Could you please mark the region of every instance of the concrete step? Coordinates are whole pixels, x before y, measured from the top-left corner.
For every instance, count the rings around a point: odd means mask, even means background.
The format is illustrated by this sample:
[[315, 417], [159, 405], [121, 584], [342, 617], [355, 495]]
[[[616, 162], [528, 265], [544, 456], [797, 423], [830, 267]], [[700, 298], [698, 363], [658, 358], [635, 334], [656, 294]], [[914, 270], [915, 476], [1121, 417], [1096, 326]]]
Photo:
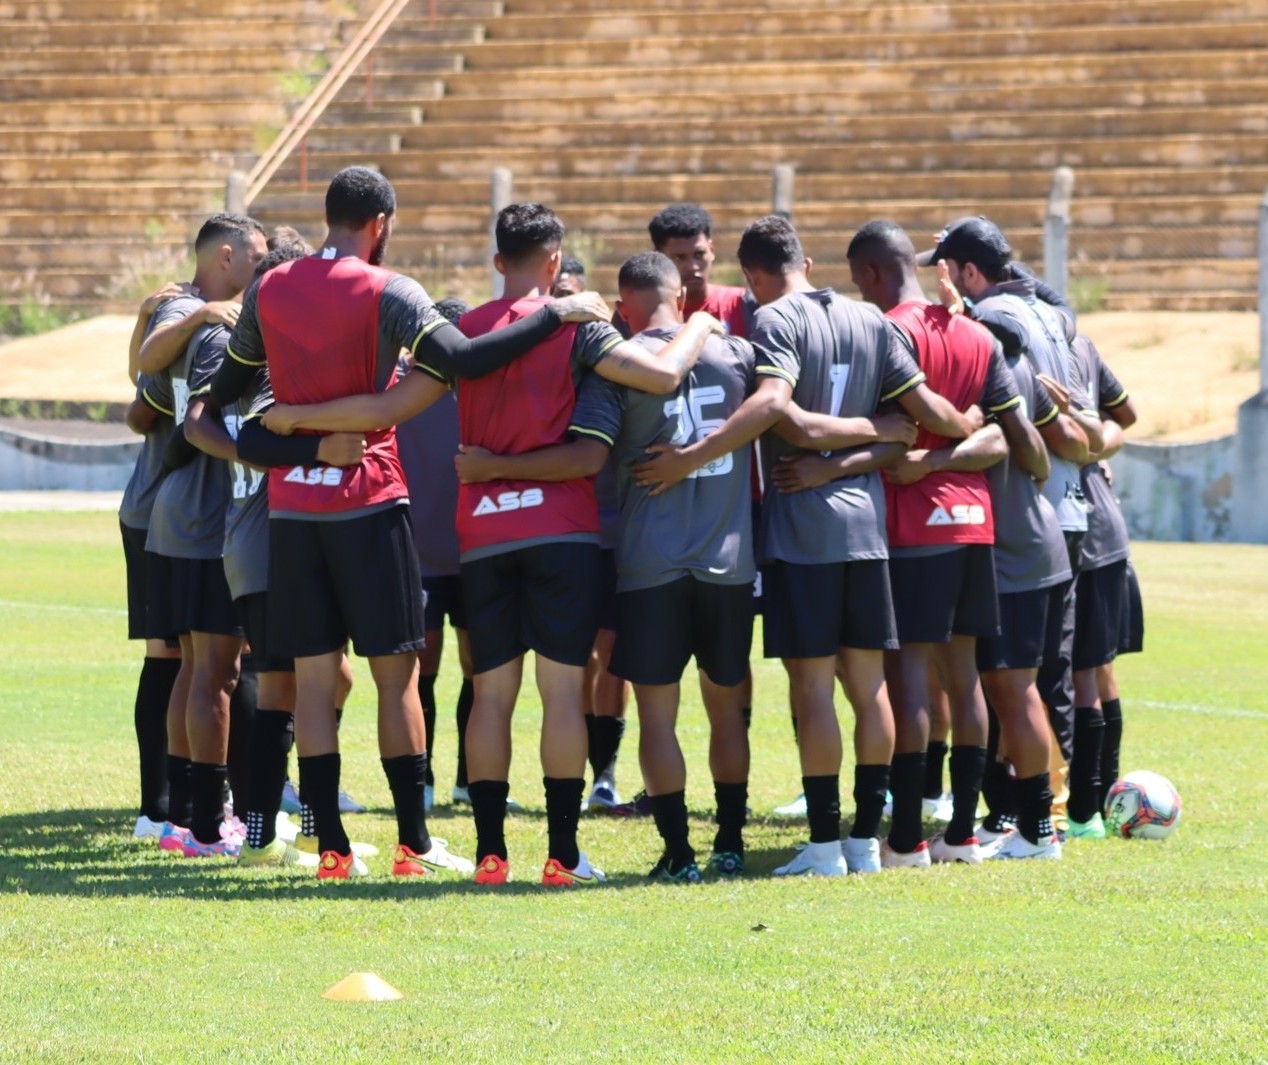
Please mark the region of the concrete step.
[[[1180, 17], [1202, 17], [1201, 7], [1190, 0], [1072, 0], [1053, 10], [1050, 5], [1027, 5], [1019, 0], [1005, 0], [987, 10], [980, 5], [948, 0], [774, 0], [765, 0], [763, 4], [748, 3], [745, 7], [794, 13], [806, 9], [828, 12], [847, 10], [861, 20], [881, 16], [897, 28], [924, 17], [940, 17], [950, 25], [960, 18], [980, 18], [983, 26], [994, 25], [993, 14], [997, 5], [1002, 10], [1001, 18], [1028, 16], [1036, 25], [1063, 24], [1067, 16], [1070, 23], [1113, 21], [1132, 22], [1172, 21]], [[506, 0], [505, 11], [507, 18], [603, 15], [618, 19], [631, 16], [631, 6], [624, 0]], [[1230, 17], [1245, 17], [1263, 11], [1254, 0], [1233, 0], [1207, 9], [1209, 18], [1219, 18], [1227, 7]], [[683, 12], [682, 0], [640, 0], [638, 12], [675, 14]], [[693, 0], [690, 11], [730, 14], [736, 7], [735, 0]]]
[[[213, 152], [223, 150], [233, 151], [248, 146], [257, 151], [263, 150], [277, 134], [281, 124], [249, 126], [222, 123], [210, 126], [165, 125], [121, 127], [0, 129], [0, 154], [59, 155], [112, 151], [135, 153], [140, 156], [153, 152]], [[350, 142], [355, 131], [349, 129], [348, 133]]]
[[7, 211], [0, 217], [0, 237], [32, 239], [39, 238], [58, 239], [73, 234], [76, 241], [94, 238], [112, 238], [142, 241], [147, 230], [157, 223], [170, 235], [191, 236], [208, 212], [199, 209], [181, 210], [155, 204], [151, 210], [79, 213]]
[[[180, 74], [222, 75], [231, 70], [235, 77], [245, 74], [281, 75], [290, 70], [307, 70], [317, 61], [322, 49], [316, 46], [304, 47], [275, 41], [267, 45], [212, 47], [168, 46], [164, 47], [122, 46], [86, 49], [73, 47], [55, 48], [38, 47], [5, 57], [6, 74], [15, 75], [59, 74], [66, 75], [110, 73], [130, 76]], [[429, 62], [436, 68], [451, 69], [446, 56], [420, 57], [417, 69], [424, 69]]]
[[[94, 48], [116, 48], [161, 49], [176, 46], [188, 47], [201, 40], [216, 39], [223, 31], [225, 24], [223, 17], [208, 18], [205, 9], [202, 16], [185, 19], [131, 20], [107, 19], [46, 21], [10, 20], [0, 21], [0, 31], [9, 49], [83, 49], [84, 42], [91, 42]], [[317, 49], [331, 43], [332, 24], [272, 17], [262, 18], [257, 15], [233, 21], [233, 45], [245, 48], [276, 48], [279, 44]]]
[[[207, 5], [199, 0], [0, 0], [0, 19], [45, 22], [56, 20], [78, 20], [109, 19], [128, 21], [159, 19], [181, 20], [188, 17], [194, 19], [207, 16]], [[259, 0], [220, 0], [214, 13], [227, 24], [241, 18], [259, 17]], [[316, 13], [314, 5], [306, 0], [271, 0], [268, 11], [277, 18], [298, 20]]]
[[0, 184], [0, 211], [17, 209], [55, 211], [104, 207], [114, 210], [131, 211], [152, 210], [156, 204], [187, 205], [190, 209], [205, 208], [211, 213], [223, 204], [224, 187], [222, 182], [197, 182], [187, 181], [169, 184], [109, 182], [96, 182], [28, 185]]
[[131, 153], [85, 153], [62, 156], [0, 155], [0, 181], [17, 185], [48, 182], [87, 181], [118, 181], [120, 175], [135, 172], [140, 180], [151, 183], [163, 181], [178, 182], [189, 180], [200, 184], [212, 181], [222, 182], [231, 169], [249, 170], [257, 154], [247, 144], [241, 152], [187, 153], [176, 152], [147, 154], [143, 168], [137, 169], [137, 157]]
[[68, 73], [28, 73], [5, 76], [6, 103], [12, 100], [76, 100], [82, 98], [96, 99], [109, 96], [127, 98], [155, 98], [171, 100], [199, 100], [212, 96], [223, 99], [268, 100], [280, 103], [296, 99], [282, 75], [282, 64], [275, 64], [275, 73], [250, 72], [237, 73], [231, 78], [208, 78], [206, 74]]
[[226, 119], [240, 125], [279, 124], [285, 121], [288, 111], [286, 104], [279, 99], [173, 99], [160, 96], [149, 96], [140, 98], [118, 98], [53, 100], [35, 99], [6, 101], [0, 112], [0, 140], [7, 129], [79, 126], [105, 126], [114, 127], [168, 125], [173, 127], [223, 124]]

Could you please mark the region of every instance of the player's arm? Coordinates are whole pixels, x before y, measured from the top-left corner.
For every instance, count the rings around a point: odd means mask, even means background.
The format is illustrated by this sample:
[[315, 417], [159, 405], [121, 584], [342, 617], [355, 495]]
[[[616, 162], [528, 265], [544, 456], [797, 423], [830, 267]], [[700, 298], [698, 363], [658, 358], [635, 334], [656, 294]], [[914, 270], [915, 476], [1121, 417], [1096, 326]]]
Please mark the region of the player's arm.
[[156, 327], [145, 340], [138, 353], [137, 365], [139, 372], [149, 374], [158, 373], [175, 361], [185, 350], [195, 333], [204, 326], [219, 324], [232, 329], [237, 321], [242, 306], [235, 301], [225, 301], [204, 304], [184, 317]]
[[757, 389], [716, 431], [685, 447], [666, 444], [653, 445], [647, 449], [654, 456], [633, 466], [634, 481], [640, 486], [652, 489], [652, 494], [657, 495], [683, 480], [693, 471], [749, 443], [775, 424], [785, 415], [792, 393], [792, 383], [783, 376], [759, 365]]
[[130, 430], [139, 435], [144, 435], [150, 432], [158, 421], [160, 413], [143, 399], [139, 397], [132, 401], [125, 413], [125, 424]]
[[169, 282], [142, 300], [129, 344], [129, 355], [128, 370], [130, 379], [135, 386], [140, 375], [139, 354], [150, 322], [159, 305], [167, 300], [187, 292], [187, 287], [175, 282]]
[[301, 429], [333, 432], [365, 432], [386, 429], [408, 419], [426, 409], [447, 393], [448, 384], [427, 367], [419, 365], [395, 385], [381, 393], [365, 393], [312, 405], [294, 405], [276, 404], [264, 414], [264, 425], [272, 431], [285, 437]]
[[183, 425], [184, 436], [188, 442], [209, 455], [231, 462], [238, 461], [236, 444], [225, 428], [220, 413], [220, 408], [212, 401], [209, 393], [205, 391], [190, 399]]
[[1101, 450], [1095, 455], [1095, 461], [1103, 461], [1112, 457], [1122, 450], [1125, 440], [1125, 434], [1122, 426], [1110, 418], [1105, 418], [1102, 423], [1102, 436], [1103, 444]]
[[906, 452], [902, 459], [885, 471], [886, 479], [895, 484], [904, 485], [916, 483], [931, 474], [939, 472], [976, 472], [986, 470], [1007, 457], [1008, 447], [1003, 431], [998, 425], [991, 424], [979, 429], [967, 438], [950, 447], [938, 449], [917, 449]]
[[459, 453], [455, 458], [455, 466], [460, 481], [467, 484], [482, 483], [492, 480], [528, 480], [548, 482], [567, 481], [593, 476], [599, 472], [610, 453], [610, 444], [595, 437], [579, 436], [568, 442], [516, 455], [498, 455], [475, 445], [459, 445]]
[[706, 312], [696, 312], [673, 340], [657, 353], [650, 352], [639, 345], [621, 338], [619, 333], [609, 326], [611, 337], [600, 358], [591, 364], [595, 373], [609, 381], [652, 394], [667, 394], [676, 390], [695, 364], [709, 336], [724, 331], [720, 323]]
[[360, 433], [334, 433], [322, 436], [311, 435], [281, 436], [266, 429], [259, 417], [252, 415], [241, 424], [236, 442], [238, 461], [261, 468], [328, 465], [333, 466], [357, 466], [364, 456], [365, 442]]
[[915, 442], [917, 427], [906, 414], [899, 413], [867, 417], [840, 418], [808, 411], [790, 401], [785, 417], [774, 426], [774, 432], [790, 444], [811, 451], [835, 450], [877, 443], [898, 443], [909, 446]]
[[1100, 398], [1100, 409], [1103, 416], [1107, 416], [1123, 429], [1131, 428], [1137, 422], [1137, 413], [1133, 403], [1125, 387], [1100, 356], [1098, 351], [1096, 360], [1098, 380], [1097, 394]]
[[885, 320], [888, 343], [882, 368], [882, 391], [880, 403], [897, 402], [920, 426], [949, 439], [965, 439], [985, 423], [980, 409], [972, 408], [963, 414], [949, 401], [928, 387], [925, 375], [918, 365], [915, 344], [905, 330], [892, 321]]
[[[1005, 437], [1009, 451], [1018, 466], [1039, 483], [1046, 482], [1052, 472], [1048, 447], [1040, 430], [1018, 407], [1007, 410], [997, 415], [998, 422]], [[1055, 408], [1047, 413], [1048, 420], [1056, 418]]]
[[1037, 374], [1036, 378], [1045, 390], [1057, 412], [1057, 417], [1041, 425], [1041, 432], [1051, 452], [1064, 460], [1083, 466], [1090, 461], [1092, 450], [1083, 421], [1073, 416], [1070, 392], [1057, 382], [1043, 374]]
[[906, 452], [906, 444], [887, 442], [860, 446], [836, 455], [826, 456], [811, 452], [783, 457], [771, 473], [772, 483], [780, 493], [789, 494], [815, 488], [839, 479], [862, 475], [891, 467], [903, 459]]

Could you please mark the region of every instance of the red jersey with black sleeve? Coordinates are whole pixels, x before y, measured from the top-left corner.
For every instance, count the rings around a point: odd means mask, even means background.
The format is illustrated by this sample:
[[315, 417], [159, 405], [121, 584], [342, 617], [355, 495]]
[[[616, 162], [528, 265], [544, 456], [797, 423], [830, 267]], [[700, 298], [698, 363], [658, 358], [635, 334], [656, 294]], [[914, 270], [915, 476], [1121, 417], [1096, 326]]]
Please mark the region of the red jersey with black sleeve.
[[725, 285], [708, 285], [704, 300], [698, 304], [684, 306], [684, 320], [697, 311], [705, 311], [723, 323], [728, 334], [747, 339], [750, 331], [749, 324], [752, 314], [756, 309], [756, 303], [745, 288]]
[[[499, 455], [520, 454], [567, 442], [580, 376], [603, 359], [623, 338], [609, 323], [566, 324], [513, 363], [480, 378], [457, 384], [459, 435], [463, 444], [481, 446]], [[577, 538], [598, 542], [599, 518], [592, 478], [557, 482], [505, 480], [459, 486], [456, 519], [461, 559], [467, 561], [528, 546], [528, 542], [547, 542]], [[536, 311], [547, 298], [497, 299], [467, 312], [457, 324], [468, 337], [476, 337], [500, 329]], [[453, 384], [444, 374], [420, 359], [416, 368]]]
[[[247, 365], [267, 365], [275, 397], [278, 403], [307, 405], [386, 389], [394, 383], [398, 355], [445, 321], [419, 283], [353, 257], [331, 258], [312, 256], [278, 265], [249, 290], [228, 348], [229, 357]], [[271, 515], [317, 520], [352, 517], [408, 500], [408, 491], [398, 456], [394, 428], [367, 432], [365, 457], [357, 467], [279, 467], [269, 470], [269, 502]]]
[[[948, 400], [961, 412], [978, 403], [987, 416], [1018, 406], [1019, 396], [998, 343], [987, 330], [963, 315], [951, 315], [943, 306], [911, 300], [892, 308], [886, 316], [898, 326], [899, 336], [910, 344], [913, 356], [925, 374], [928, 387]], [[986, 472], [938, 471], [908, 486], [886, 483], [887, 531], [891, 548], [994, 543], [994, 524]], [[953, 441], [920, 427], [914, 449], [937, 450], [951, 446]]]

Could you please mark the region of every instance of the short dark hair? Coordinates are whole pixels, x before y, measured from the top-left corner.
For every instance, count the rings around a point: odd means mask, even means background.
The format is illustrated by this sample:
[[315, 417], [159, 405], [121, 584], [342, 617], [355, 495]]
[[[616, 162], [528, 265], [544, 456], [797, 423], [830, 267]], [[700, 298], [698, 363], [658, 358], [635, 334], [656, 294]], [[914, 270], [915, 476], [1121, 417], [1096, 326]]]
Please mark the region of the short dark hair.
[[584, 278], [586, 275], [586, 267], [580, 260], [574, 257], [565, 255], [561, 260], [560, 273]]
[[436, 301], [435, 306], [437, 311], [449, 322], [455, 324], [470, 309], [469, 304], [457, 297], [447, 297]]
[[263, 226], [256, 220], [245, 215], [223, 212], [209, 217], [201, 226], [196, 237], [194, 246], [196, 255], [209, 246], [231, 243], [236, 247], [244, 247], [254, 233], [264, 234]]
[[905, 263], [913, 271], [915, 267], [915, 250], [910, 238], [904, 229], [895, 222], [882, 219], [870, 221], [860, 228], [851, 241], [847, 250], [847, 259], [852, 262], [870, 263], [886, 273], [901, 272]]
[[681, 283], [680, 273], [672, 260], [659, 251], [650, 251], [636, 254], [623, 262], [618, 275], [618, 288], [639, 291], [658, 290], [662, 288], [677, 288]]
[[565, 228], [562, 222], [550, 208], [538, 203], [510, 204], [500, 211], [495, 225], [495, 241], [498, 252], [507, 263], [518, 264], [540, 253], [552, 253], [562, 246]]
[[396, 213], [395, 192], [390, 182], [380, 173], [365, 166], [352, 166], [337, 173], [328, 187], [325, 200], [327, 226], [359, 230], [381, 214], [390, 217]]
[[281, 249], [298, 248], [301, 255], [312, 255], [314, 250], [296, 229], [289, 226], [277, 226], [269, 235], [266, 242], [269, 252]]
[[784, 274], [801, 268], [806, 257], [798, 235], [790, 221], [778, 215], [767, 215], [749, 224], [742, 234], [737, 253], [741, 266], [750, 269], [757, 269], [772, 275]]
[[292, 242], [277, 246], [268, 252], [265, 257], [256, 264], [253, 276], [257, 280], [276, 267], [286, 262], [306, 257], [311, 253], [311, 249], [305, 250], [301, 244]]
[[649, 221], [648, 230], [654, 248], [661, 250], [670, 239], [679, 238], [693, 238], [701, 234], [711, 238], [712, 220], [708, 212], [698, 204], [680, 203], [670, 205], [659, 212]]

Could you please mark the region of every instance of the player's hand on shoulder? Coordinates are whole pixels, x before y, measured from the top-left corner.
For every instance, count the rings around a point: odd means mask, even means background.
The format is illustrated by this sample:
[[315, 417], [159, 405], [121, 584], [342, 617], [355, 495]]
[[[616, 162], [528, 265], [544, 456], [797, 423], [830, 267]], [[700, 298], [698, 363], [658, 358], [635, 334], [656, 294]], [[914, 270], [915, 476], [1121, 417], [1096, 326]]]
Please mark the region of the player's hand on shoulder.
[[592, 291], [587, 291], [554, 300], [552, 308], [563, 322], [576, 323], [595, 321], [607, 322], [611, 320], [612, 314], [605, 301], [599, 293]]
[[288, 436], [294, 433], [298, 425], [298, 408], [290, 405], [274, 403], [262, 416], [262, 423], [266, 429], [278, 435]]
[[837, 472], [832, 460], [815, 453], [806, 453], [784, 456], [775, 466], [771, 475], [774, 486], [781, 494], [791, 494], [819, 487], [830, 482], [836, 478]]
[[322, 438], [318, 446], [317, 455], [319, 460], [327, 465], [344, 467], [359, 465], [365, 454], [366, 442], [361, 433], [338, 432], [330, 434]]
[[1037, 374], [1037, 379], [1041, 382], [1048, 393], [1054, 405], [1060, 414], [1068, 414], [1070, 410], [1071, 395], [1067, 389], [1054, 379], [1045, 374]]
[[939, 301], [952, 315], [965, 313], [965, 304], [963, 298], [950, 278], [949, 268], [945, 260], [939, 260], [936, 265], [937, 282]]
[[143, 316], [151, 317], [161, 304], [176, 297], [196, 291], [195, 287], [191, 284], [171, 281], [158, 288], [143, 300], [139, 311]]
[[242, 305], [235, 301], [219, 301], [206, 303], [202, 309], [204, 323], [210, 325], [222, 325], [231, 329], [235, 326], [241, 313]]
[[888, 482], [901, 486], [913, 484], [921, 480], [932, 471], [926, 461], [929, 452], [925, 449], [908, 450], [902, 460], [892, 466], [883, 469], [883, 475]]
[[459, 452], [454, 459], [455, 468], [460, 482], [466, 484], [484, 483], [494, 478], [492, 461], [495, 457], [492, 452], [480, 446], [459, 444]]
[[710, 332], [716, 333], [720, 335], [725, 335], [727, 331], [723, 323], [707, 312], [703, 311], [697, 311], [692, 314], [688, 320], [689, 325], [693, 324], [698, 325], [703, 324], [708, 326]]
[[687, 450], [672, 444], [651, 444], [646, 449], [649, 456], [632, 467], [635, 483], [641, 487], [650, 489], [650, 495], [657, 496], [687, 478], [696, 469], [696, 464], [689, 458]]
[[901, 443], [908, 446], [914, 444], [917, 433], [917, 426], [914, 420], [904, 413], [893, 413], [878, 416], [872, 420], [876, 428], [878, 441], [890, 443]]

